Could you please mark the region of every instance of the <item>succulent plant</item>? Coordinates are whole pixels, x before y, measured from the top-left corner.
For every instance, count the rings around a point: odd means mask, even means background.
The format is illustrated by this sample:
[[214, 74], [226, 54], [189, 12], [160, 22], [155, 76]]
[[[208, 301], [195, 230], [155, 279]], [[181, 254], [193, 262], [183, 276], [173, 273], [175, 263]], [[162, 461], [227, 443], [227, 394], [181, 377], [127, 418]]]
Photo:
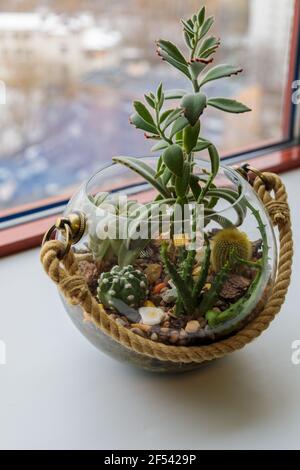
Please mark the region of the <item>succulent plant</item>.
[[[218, 189], [213, 183], [219, 169], [220, 157], [214, 144], [201, 135], [201, 119], [208, 106], [229, 113], [245, 113], [251, 111], [248, 107], [236, 100], [217, 97], [209, 98], [203, 88], [207, 83], [241, 73], [242, 69], [238, 66], [220, 65], [210, 67], [215, 53], [220, 45], [219, 38], [208, 35], [215, 18], [206, 16], [206, 8], [202, 7], [199, 11], [186, 21], [182, 20], [183, 31], [187, 52], [183, 52], [172, 42], [162, 39], [157, 40], [157, 54], [167, 63], [185, 76], [189, 84], [188, 90], [165, 90], [161, 83], [155, 91], [144, 95], [145, 101], [133, 101], [134, 111], [130, 119], [131, 124], [145, 132], [145, 138], [156, 141], [151, 151], [159, 153], [156, 170], [138, 158], [131, 156], [117, 156], [113, 158], [114, 162], [125, 166], [138, 174], [154, 187], [157, 192], [156, 202], [160, 204], [166, 201], [171, 205], [175, 203], [183, 206], [191, 202], [204, 205], [204, 216], [216, 221], [222, 228], [232, 226], [232, 222], [214, 212], [214, 206], [220, 197], [231, 203], [238, 216], [236, 226], [241, 225], [246, 214], [245, 208], [240, 202], [240, 193], [226, 188]], [[193, 287], [192, 276], [196, 252], [192, 250], [184, 253], [185, 257], [178, 269], [170, 262], [167, 247], [163, 245], [161, 254], [166, 269], [173, 281], [179, 294], [176, 306], [176, 313], [190, 313], [197, 305], [209, 266], [209, 247], [207, 242], [207, 255], [202, 275], [198, 283]], [[210, 170], [202, 177], [194, 172], [196, 153], [207, 151], [210, 162]], [[171, 224], [170, 228], [171, 238], [173, 233]]]
[[130, 265], [123, 268], [117, 265], [111, 269], [111, 271], [102, 273], [98, 282], [97, 296], [100, 302], [105, 306], [110, 308], [114, 308], [118, 310], [117, 305], [118, 301], [121, 301], [130, 307], [136, 309], [142, 306], [146, 299], [148, 284], [146, 276], [140, 271], [134, 268]]
[[[253, 208], [241, 197], [240, 188], [236, 190], [216, 186], [215, 179], [219, 171], [220, 159], [217, 149], [214, 144], [202, 135], [201, 119], [209, 106], [228, 113], [245, 113], [251, 111], [248, 107], [233, 99], [207, 96], [205, 87], [207, 83], [241, 73], [242, 69], [238, 66], [224, 65], [211, 66], [214, 55], [220, 45], [219, 38], [208, 34], [214, 22], [214, 17], [206, 17], [206, 8], [202, 7], [199, 11], [187, 20], [182, 20], [183, 31], [187, 52], [182, 51], [174, 44], [167, 40], [161, 39], [157, 42], [157, 54], [169, 65], [184, 75], [190, 86], [185, 90], [166, 90], [161, 83], [157, 89], [144, 95], [145, 101], [133, 101], [134, 112], [130, 119], [131, 124], [144, 132], [146, 138], [155, 141], [151, 150], [158, 153], [156, 168], [133, 156], [114, 156], [113, 161], [128, 168], [139, 175], [157, 191], [154, 201], [160, 207], [167, 203], [171, 207], [176, 204], [183, 206], [191, 203], [202, 204], [204, 208], [204, 228], [211, 219], [222, 228], [212, 241], [204, 234], [205, 242], [205, 253], [201, 263], [200, 275], [195, 280], [192, 275], [197, 259], [197, 252], [192, 248], [179, 247], [180, 255], [174, 264], [171, 247], [175, 242], [173, 213], [170, 224], [170, 243], [163, 242], [161, 246], [161, 256], [165, 270], [170, 277], [176, 290], [176, 314], [196, 314], [205, 315], [209, 311], [210, 323], [221, 322], [223, 317], [216, 319], [211, 310], [228, 275], [240, 265], [247, 265], [258, 270], [257, 278], [260, 274], [260, 265], [251, 261], [251, 243], [246, 235], [236, 228], [242, 225], [248, 209], [257, 217], [264, 244], [264, 228]], [[100, 301], [115, 308], [114, 300], [119, 299], [126, 303], [132, 311], [132, 306], [139, 307], [147, 295], [147, 279], [142, 279], [142, 274], [131, 266], [121, 269], [121, 266], [131, 265], [135, 257], [145, 248], [147, 241], [139, 244], [129, 231], [127, 240], [119, 245], [112, 246], [109, 242], [100, 251], [100, 256], [111, 252], [118, 256], [118, 265], [109, 273], [102, 274], [99, 281], [98, 296]], [[235, 223], [215, 211], [215, 206], [220, 198], [227, 201], [236, 212], [237, 218]], [[210, 168], [200, 175], [195, 172], [195, 157], [198, 152], [208, 152]], [[211, 264], [217, 273], [215, 282], [207, 292], [204, 288]], [[196, 234], [196, 210], [192, 215], [192, 227]], [[133, 225], [134, 231], [141, 221], [134, 214], [133, 219], [137, 219]], [[95, 246], [94, 250], [99, 259], [99, 252]], [[228, 316], [234, 315], [231, 308]], [[146, 212], [151, 209], [146, 206]]]
[[219, 272], [228, 261], [232, 252], [239, 258], [246, 260], [250, 260], [252, 251], [252, 245], [247, 235], [243, 232], [234, 227], [231, 228], [226, 228], [219, 231], [217, 233], [213, 238], [212, 243], [211, 261], [212, 267], [215, 272]]

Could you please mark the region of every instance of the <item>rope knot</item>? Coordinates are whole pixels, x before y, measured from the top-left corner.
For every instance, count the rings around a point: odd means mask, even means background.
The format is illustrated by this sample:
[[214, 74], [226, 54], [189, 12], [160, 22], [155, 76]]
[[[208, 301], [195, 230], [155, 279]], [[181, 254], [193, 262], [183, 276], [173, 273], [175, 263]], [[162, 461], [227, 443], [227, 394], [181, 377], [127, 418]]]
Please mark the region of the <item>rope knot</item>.
[[289, 208], [287, 202], [281, 201], [271, 200], [265, 204], [265, 206], [274, 225], [277, 225], [286, 223], [289, 218], [290, 212], [289, 213]]
[[73, 304], [77, 304], [84, 303], [90, 294], [84, 278], [79, 275], [70, 275], [62, 279], [60, 283], [61, 288], [66, 295], [72, 302]]

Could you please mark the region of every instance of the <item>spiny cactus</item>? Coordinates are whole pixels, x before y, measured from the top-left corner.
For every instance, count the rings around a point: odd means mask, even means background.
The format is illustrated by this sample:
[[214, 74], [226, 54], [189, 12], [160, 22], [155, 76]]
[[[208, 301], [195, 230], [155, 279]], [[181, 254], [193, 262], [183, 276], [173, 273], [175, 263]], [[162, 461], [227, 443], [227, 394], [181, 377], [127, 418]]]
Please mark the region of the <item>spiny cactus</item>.
[[112, 268], [110, 272], [105, 272], [101, 274], [98, 283], [97, 296], [100, 302], [105, 306], [111, 308], [117, 308], [117, 301], [120, 300], [130, 307], [134, 308], [138, 308], [142, 306], [146, 299], [148, 285], [146, 276], [140, 271], [134, 268], [130, 265], [123, 268], [117, 265]]
[[236, 227], [232, 227], [221, 230], [213, 237], [212, 244], [212, 248], [211, 259], [212, 267], [215, 272], [219, 272], [222, 268], [228, 261], [230, 257], [230, 253], [234, 252], [236, 256], [244, 260], [249, 260], [251, 257], [252, 249], [252, 245], [250, 241], [245, 233], [240, 231]]

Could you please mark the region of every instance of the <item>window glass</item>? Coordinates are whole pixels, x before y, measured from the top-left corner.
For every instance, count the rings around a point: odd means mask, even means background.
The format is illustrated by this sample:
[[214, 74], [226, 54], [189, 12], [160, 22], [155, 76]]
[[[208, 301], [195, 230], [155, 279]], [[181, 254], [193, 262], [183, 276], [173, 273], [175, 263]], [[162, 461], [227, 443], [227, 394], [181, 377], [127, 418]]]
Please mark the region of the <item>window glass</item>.
[[[174, 40], [184, 48], [179, 19], [199, 9], [199, 0], [117, 0], [36, 2], [32, 0], [14, 2], [0, 1], [0, 62], [1, 78], [0, 149], [0, 207], [10, 208], [66, 193], [99, 167], [110, 161], [115, 154], [144, 155], [149, 153], [149, 144], [140, 132], [131, 127], [128, 121], [132, 100], [155, 88], [161, 80], [170, 88], [185, 87], [185, 79], [156, 56], [154, 41], [160, 37]], [[203, 120], [202, 134], [215, 142], [222, 154], [248, 149], [283, 139], [283, 106], [289, 63], [289, 49], [294, 0], [208, 0], [208, 12], [216, 17], [215, 31], [223, 40], [215, 60], [244, 66], [244, 74], [236, 78], [216, 81], [206, 87], [210, 96], [235, 97], [253, 108], [253, 112], [240, 116], [233, 116], [210, 109]]]

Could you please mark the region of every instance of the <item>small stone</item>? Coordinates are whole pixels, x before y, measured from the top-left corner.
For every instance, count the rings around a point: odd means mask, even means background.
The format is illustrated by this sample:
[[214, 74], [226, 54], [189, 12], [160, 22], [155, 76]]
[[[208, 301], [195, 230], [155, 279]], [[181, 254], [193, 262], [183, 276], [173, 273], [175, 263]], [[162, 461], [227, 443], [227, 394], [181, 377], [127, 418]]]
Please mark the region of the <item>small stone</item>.
[[91, 290], [93, 291], [97, 288], [98, 282], [98, 278], [99, 274], [98, 273], [97, 267], [93, 262], [85, 261], [87, 260], [83, 260], [79, 262], [79, 266], [80, 272], [85, 278], [88, 285]]
[[162, 300], [167, 304], [173, 303], [177, 298], [177, 292], [176, 288], [170, 288], [172, 289], [167, 289], [161, 293]]
[[171, 332], [169, 338], [170, 343], [175, 344], [178, 342], [179, 338], [179, 332], [175, 330], [174, 330], [172, 331]]
[[181, 329], [179, 333], [179, 338], [181, 339], [185, 339], [187, 336], [187, 332], [183, 329]]
[[195, 320], [192, 320], [188, 322], [185, 328], [185, 331], [190, 334], [196, 333], [200, 328], [200, 324], [199, 321]]
[[140, 329], [145, 332], [146, 332], [150, 331], [151, 327], [151, 326], [145, 324], [139, 323], [135, 323], [131, 325], [133, 327], [131, 328], [136, 328]]
[[168, 327], [162, 327], [160, 330], [160, 332], [164, 335], [168, 335], [170, 330], [169, 329]]
[[169, 328], [170, 326], [170, 322], [169, 321], [165, 321], [164, 323], [163, 321], [162, 327], [165, 328]]
[[115, 320], [118, 325], [124, 326], [126, 325], [126, 321], [125, 321], [121, 318], [116, 318], [116, 320]]
[[144, 332], [139, 328], [132, 328], [131, 331], [136, 334], [142, 337], [145, 337], [146, 336]]
[[162, 266], [158, 263], [151, 263], [153, 264], [149, 264], [145, 270], [145, 273], [150, 284], [153, 284], [157, 282], [161, 275], [162, 270]]
[[166, 316], [165, 312], [160, 308], [156, 307], [142, 307], [139, 309], [139, 313], [141, 317], [141, 323], [152, 326], [160, 324], [165, 318]]
[[202, 317], [198, 319], [200, 326], [201, 329], [205, 327], [207, 323], [207, 320], [203, 317]]
[[150, 339], [153, 341], [157, 341], [158, 340], [158, 336], [157, 333], [153, 332], [151, 335]]

